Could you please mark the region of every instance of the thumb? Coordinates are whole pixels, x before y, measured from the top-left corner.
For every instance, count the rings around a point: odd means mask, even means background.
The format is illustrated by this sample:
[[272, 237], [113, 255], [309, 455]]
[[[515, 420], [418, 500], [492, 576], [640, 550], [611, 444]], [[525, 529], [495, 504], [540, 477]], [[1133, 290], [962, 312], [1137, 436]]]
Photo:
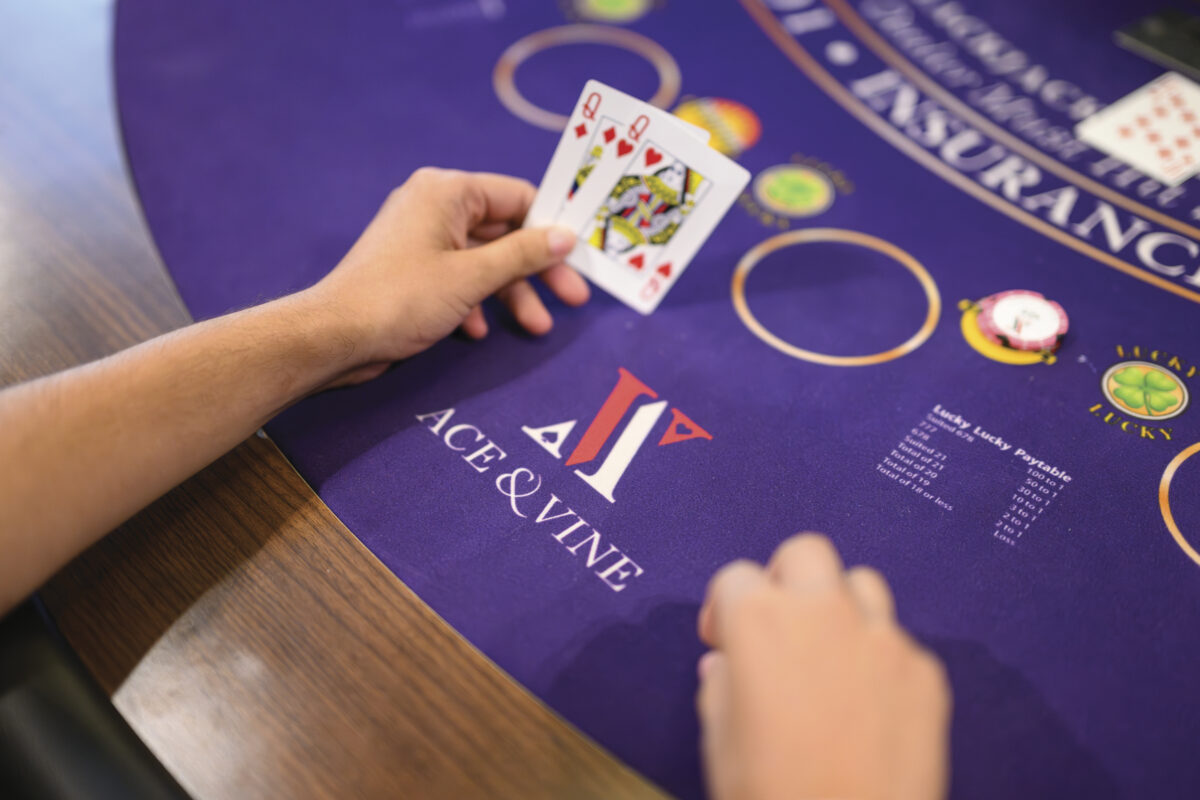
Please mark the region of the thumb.
[[476, 286], [483, 298], [517, 279], [540, 272], [561, 262], [576, 244], [576, 237], [569, 228], [554, 226], [552, 227], [519, 229], [486, 244], [461, 252], [459, 256], [472, 259], [478, 275]]

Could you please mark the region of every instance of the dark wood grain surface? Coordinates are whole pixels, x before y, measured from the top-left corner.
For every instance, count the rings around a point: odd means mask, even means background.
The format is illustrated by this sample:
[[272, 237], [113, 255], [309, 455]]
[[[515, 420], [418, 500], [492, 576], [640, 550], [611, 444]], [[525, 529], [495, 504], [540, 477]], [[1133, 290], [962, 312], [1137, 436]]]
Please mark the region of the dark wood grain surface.
[[[63, 632], [136, 731], [195, 798], [370, 797], [652, 797], [657, 791], [548, 710], [465, 642], [381, 565], [326, 508], [269, 441], [255, 437], [173, 492], [66, 567], [42, 592]], [[106, 0], [0, 0], [0, 386], [18, 382], [94, 359], [190, 321], [145, 231], [122, 161], [110, 83], [111, 2]]]

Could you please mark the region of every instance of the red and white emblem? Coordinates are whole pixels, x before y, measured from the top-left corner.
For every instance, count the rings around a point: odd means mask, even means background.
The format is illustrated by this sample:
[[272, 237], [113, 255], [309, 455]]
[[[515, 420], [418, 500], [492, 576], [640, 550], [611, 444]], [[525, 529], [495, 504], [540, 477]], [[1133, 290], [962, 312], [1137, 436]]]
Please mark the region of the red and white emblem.
[[[653, 431], [669, 404], [667, 400], [660, 400], [656, 392], [624, 368], [618, 368], [618, 381], [565, 461], [567, 467], [593, 463], [616, 434], [616, 438], [604, 459], [590, 473], [577, 468], [574, 473], [610, 502], [615, 502], [614, 491], [631, 463]], [[572, 434], [578, 420], [573, 419], [540, 427], [525, 426], [521, 429], [555, 458], [561, 460], [563, 446]], [[697, 424], [679, 409], [672, 407], [670, 420], [658, 441], [658, 448], [696, 439], [712, 440], [712, 435]], [[632, 416], [618, 434], [617, 430], [629, 410], [644, 397], [648, 401], [637, 407]]]

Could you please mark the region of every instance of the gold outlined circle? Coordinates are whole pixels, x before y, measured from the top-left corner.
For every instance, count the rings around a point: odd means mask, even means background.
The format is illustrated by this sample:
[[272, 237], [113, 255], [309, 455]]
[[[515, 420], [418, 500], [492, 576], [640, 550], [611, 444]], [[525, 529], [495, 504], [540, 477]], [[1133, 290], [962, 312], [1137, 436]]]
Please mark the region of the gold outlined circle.
[[1159, 505], [1165, 524], [1178, 545], [1196, 564], [1200, 566], [1200, 554], [1186, 539], [1176, 523], [1170, 508], [1169, 491], [1171, 482], [1178, 468], [1190, 457], [1200, 451], [1200, 441], [1185, 449], [1175, 456], [1164, 471], [1159, 488]]
[[[911, 352], [924, 343], [932, 334], [940, 317], [941, 301], [936, 284], [926, 269], [912, 256], [891, 243], [873, 236], [850, 230], [831, 228], [815, 228], [782, 233], [761, 242], [742, 257], [734, 271], [731, 288], [733, 304], [743, 323], [759, 338], [770, 346], [792, 357], [828, 366], [852, 367], [879, 364], [898, 358]], [[928, 302], [928, 313], [919, 330], [910, 338], [895, 348], [875, 354], [856, 356], [834, 356], [803, 349], [789, 343], [767, 330], [753, 315], [746, 300], [745, 285], [751, 271], [767, 255], [788, 246], [815, 242], [840, 242], [862, 246], [887, 256], [901, 264], [918, 279]]]
[[677, 98], [681, 85], [681, 74], [677, 63], [663, 47], [649, 38], [629, 30], [604, 25], [572, 24], [547, 29], [530, 34], [513, 43], [501, 55], [493, 71], [493, 87], [500, 102], [517, 117], [535, 126], [554, 131], [561, 131], [570, 117], [540, 108], [526, 99], [516, 87], [515, 74], [521, 64], [537, 53], [558, 46], [583, 43], [607, 45], [619, 48], [644, 57], [655, 70], [659, 79], [658, 91], [646, 102], [656, 107], [665, 108]]

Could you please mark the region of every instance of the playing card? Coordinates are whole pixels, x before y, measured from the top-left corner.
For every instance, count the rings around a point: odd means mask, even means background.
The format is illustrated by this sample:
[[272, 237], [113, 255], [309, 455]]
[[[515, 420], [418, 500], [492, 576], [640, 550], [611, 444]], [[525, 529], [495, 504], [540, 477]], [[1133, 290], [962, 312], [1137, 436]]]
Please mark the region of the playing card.
[[1088, 118], [1075, 127], [1077, 138], [1122, 161], [1144, 174], [1168, 186], [1175, 186], [1196, 174], [1200, 167], [1200, 86], [1177, 73], [1167, 73]]
[[641, 313], [648, 314], [654, 310], [748, 182], [750, 173], [703, 143], [679, 131], [663, 127], [658, 136], [644, 136], [628, 158], [599, 159], [584, 187], [577, 192], [570, 208], [558, 222], [577, 231], [580, 240], [566, 261], [603, 289]]
[[684, 130], [689, 135], [703, 142], [709, 141], [709, 132], [593, 79], [586, 84], [564, 130], [526, 219], [526, 225], [544, 225], [552, 223], [563, 214], [598, 163], [607, 156], [624, 160], [631, 156], [637, 140], [654, 130], [664, 127]]

